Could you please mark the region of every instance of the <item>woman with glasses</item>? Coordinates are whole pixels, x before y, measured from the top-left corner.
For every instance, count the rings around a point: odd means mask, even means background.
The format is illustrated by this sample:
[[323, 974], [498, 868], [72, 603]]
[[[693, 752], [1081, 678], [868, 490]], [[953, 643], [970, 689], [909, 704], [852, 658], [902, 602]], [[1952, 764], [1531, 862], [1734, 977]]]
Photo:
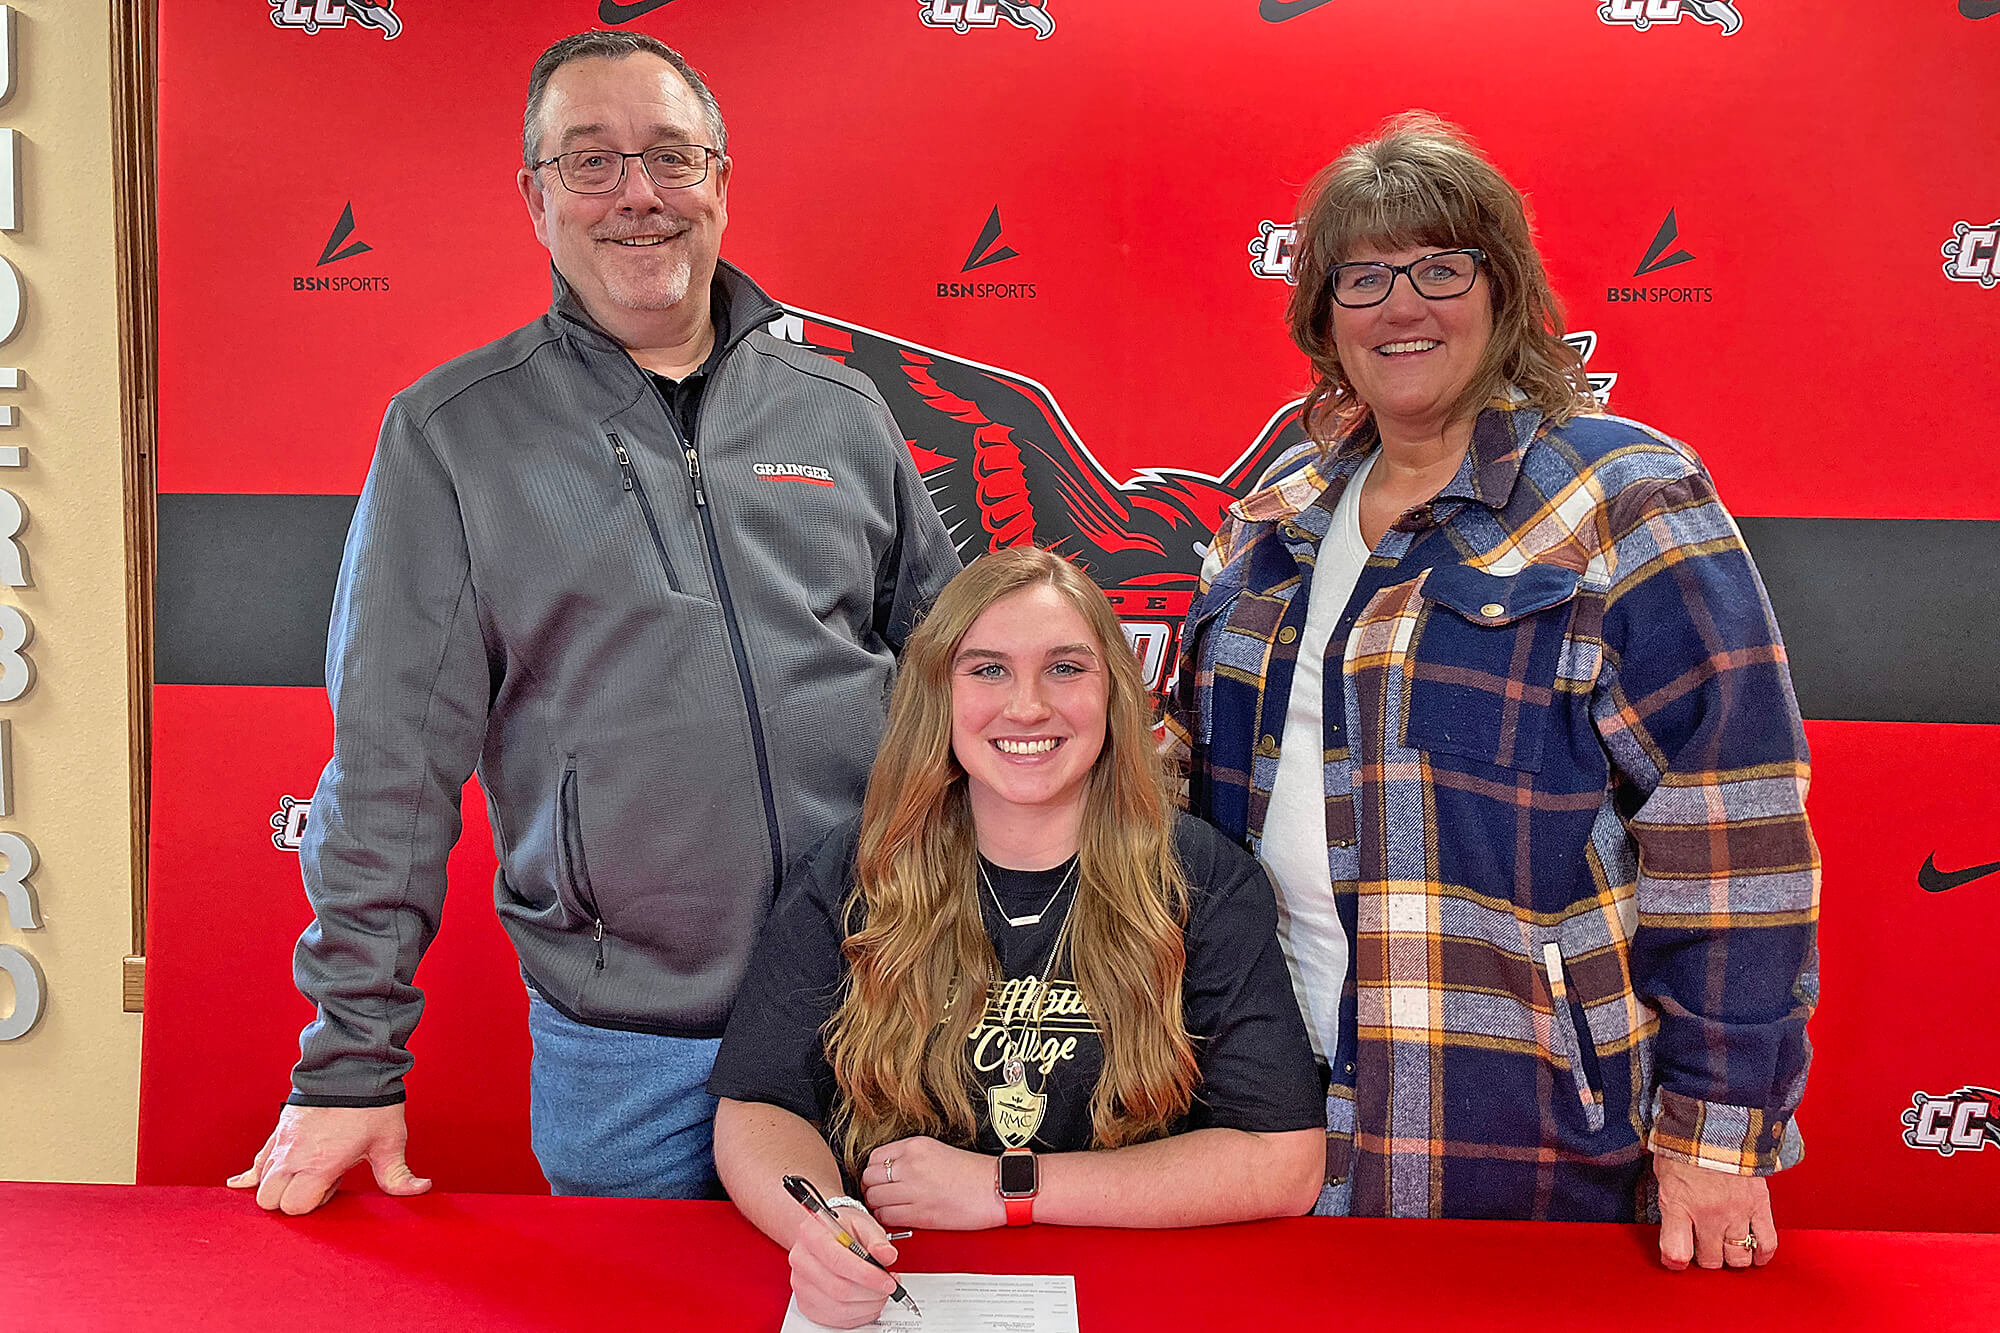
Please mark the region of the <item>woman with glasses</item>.
[[1170, 725], [1188, 768], [1190, 807], [1258, 854], [1278, 886], [1282, 940], [1315, 1050], [1330, 1071], [1325, 1213], [1661, 1221], [1660, 1252], [1668, 1267], [1764, 1264], [1777, 1246], [1764, 1177], [1798, 1159], [1797, 1109], [1810, 1056], [1804, 1026], [1817, 997], [1818, 855], [1805, 818], [1807, 750], [1778, 632], [1748, 552], [1696, 454], [1664, 433], [1603, 413], [1571, 348], [1519, 194], [1460, 132], [1415, 112], [1346, 151], [1311, 182], [1301, 206], [1290, 332], [1314, 371], [1302, 412], [1308, 434], [1224, 520], [1187, 621]]
[[[884, 1263], [895, 1258], [881, 1228], [974, 1229], [1039, 1221], [1098, 1226], [1179, 1226], [1305, 1213], [1318, 1193], [1325, 1155], [1321, 1088], [1277, 944], [1273, 890], [1253, 859], [1204, 824], [1174, 812], [1148, 722], [1149, 701], [1135, 657], [1104, 594], [1068, 560], [1023, 546], [979, 558], [953, 580], [909, 639], [859, 822], [835, 833], [790, 874], [747, 969], [708, 1088], [719, 1097], [715, 1156], [722, 1181], [745, 1216], [789, 1251], [799, 1307], [818, 1322], [850, 1327], [878, 1316], [894, 1281], [841, 1246], [781, 1182], [805, 1176]], [[844, 1178], [866, 1203], [837, 1196]]]

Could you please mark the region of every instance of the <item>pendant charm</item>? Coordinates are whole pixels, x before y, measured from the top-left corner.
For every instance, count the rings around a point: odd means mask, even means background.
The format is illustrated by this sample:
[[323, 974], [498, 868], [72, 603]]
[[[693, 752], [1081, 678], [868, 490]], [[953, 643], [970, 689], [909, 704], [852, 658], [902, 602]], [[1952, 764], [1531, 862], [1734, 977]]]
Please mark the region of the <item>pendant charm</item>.
[[1000, 1142], [1007, 1148], [1027, 1147], [1044, 1118], [1047, 1098], [1028, 1089], [1023, 1078], [1015, 1077], [1016, 1070], [1010, 1072], [1009, 1080], [1001, 1085], [987, 1089], [990, 1121]]
[[1007, 923], [1013, 927], [1020, 927], [1036, 925], [1040, 924], [1043, 918], [1043, 913], [1039, 912], [1031, 915], [1018, 917], [1006, 916]]
[[1004, 1084], [1025, 1084], [1025, 1068], [1023, 1062], [1019, 1058], [1011, 1057], [1004, 1062], [1002, 1070]]

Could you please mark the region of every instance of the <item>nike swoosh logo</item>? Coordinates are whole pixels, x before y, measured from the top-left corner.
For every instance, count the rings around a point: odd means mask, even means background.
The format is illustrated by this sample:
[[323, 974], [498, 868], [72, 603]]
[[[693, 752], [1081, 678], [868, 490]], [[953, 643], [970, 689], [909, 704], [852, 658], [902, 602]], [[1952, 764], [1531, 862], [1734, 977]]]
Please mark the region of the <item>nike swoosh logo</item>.
[[[1935, 867], [1933, 855], [1928, 857], [1917, 873], [1918, 883], [1923, 890], [1934, 893], [1947, 891], [2000, 871], [2000, 862], [1971, 867], [1957, 872], [1942, 872]], [[2000, 10], [2000, 4], [1996, 4], [1996, 10]]]
[[[1260, 0], [1259, 15], [1264, 20], [1271, 23], [1281, 23], [1300, 16], [1332, 1], [1330, 0]], [[1971, 3], [1973, 0], [1961, 0], [1961, 3]]]
[[614, 25], [626, 23], [672, 2], [672, 0], [638, 0], [634, 3], [619, 3], [615, 0], [600, 0], [599, 11], [600, 21]]

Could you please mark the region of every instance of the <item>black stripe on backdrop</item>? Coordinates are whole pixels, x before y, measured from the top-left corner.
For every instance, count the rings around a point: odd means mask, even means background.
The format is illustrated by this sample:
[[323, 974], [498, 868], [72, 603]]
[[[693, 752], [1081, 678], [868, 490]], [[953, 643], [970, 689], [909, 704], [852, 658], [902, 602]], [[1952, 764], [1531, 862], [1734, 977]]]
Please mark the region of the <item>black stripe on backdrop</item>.
[[323, 495], [163, 493], [158, 496], [155, 622], [155, 676], [158, 683], [323, 687], [325, 646], [332, 600], [345, 537], [357, 501], [355, 496]]
[[[2000, 521], [1766, 518], [1738, 520], [1768, 588], [1786, 639], [1802, 709], [1809, 718], [1925, 722], [2000, 723]], [[159, 497], [156, 675], [165, 684], [322, 686], [326, 628], [343, 541], [356, 502], [351, 496], [164, 494]]]
[[1768, 589], [1786, 645], [1803, 714], [1810, 719], [2000, 724], [2000, 521], [1762, 518], [1737, 520]]

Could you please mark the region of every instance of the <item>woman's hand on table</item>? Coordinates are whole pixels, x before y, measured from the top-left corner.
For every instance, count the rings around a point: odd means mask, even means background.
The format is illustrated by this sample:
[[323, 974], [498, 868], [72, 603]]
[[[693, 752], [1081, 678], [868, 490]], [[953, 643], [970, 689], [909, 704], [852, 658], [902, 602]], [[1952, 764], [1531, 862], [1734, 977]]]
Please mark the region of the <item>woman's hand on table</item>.
[[871, 1154], [860, 1179], [868, 1206], [884, 1226], [896, 1229], [975, 1230], [1004, 1225], [1007, 1213], [996, 1191], [996, 1159], [990, 1155], [958, 1149], [928, 1137], [912, 1137], [878, 1147]]
[[[1776, 1255], [1778, 1239], [1765, 1178], [1711, 1170], [1677, 1159], [1655, 1156], [1653, 1164], [1657, 1180], [1661, 1226], [1658, 1246], [1663, 1265], [1676, 1271], [1685, 1269], [1691, 1260], [1701, 1268], [1764, 1266]], [[1740, 1243], [1747, 1236], [1755, 1237], [1754, 1248]]]
[[[850, 1329], [877, 1319], [896, 1286], [896, 1279], [850, 1252], [817, 1215], [802, 1213], [789, 1253], [792, 1289], [802, 1314], [821, 1325]], [[844, 1206], [836, 1214], [843, 1225], [885, 1265], [894, 1264], [898, 1253], [876, 1221], [860, 1209]]]

